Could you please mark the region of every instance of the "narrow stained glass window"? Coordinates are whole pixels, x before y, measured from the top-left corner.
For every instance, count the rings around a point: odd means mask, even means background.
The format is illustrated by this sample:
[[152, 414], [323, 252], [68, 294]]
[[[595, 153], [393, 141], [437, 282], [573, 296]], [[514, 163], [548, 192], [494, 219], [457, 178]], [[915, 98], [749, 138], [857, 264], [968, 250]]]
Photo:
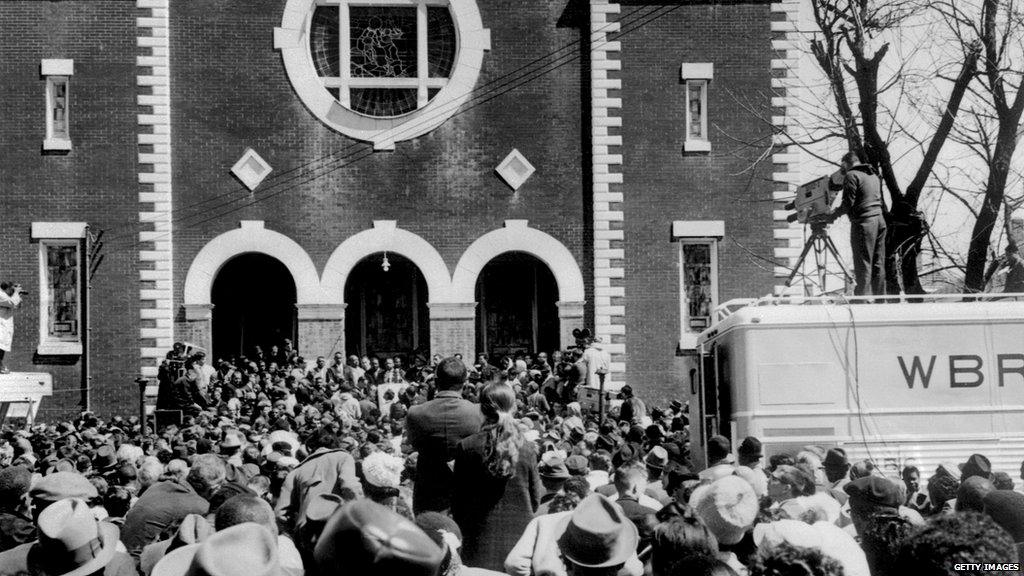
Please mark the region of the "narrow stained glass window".
[[688, 90], [689, 122], [688, 133], [689, 137], [696, 139], [706, 139], [704, 132], [704, 98], [706, 82], [702, 81], [692, 81], [688, 83]]
[[78, 316], [79, 312], [79, 266], [77, 245], [46, 245], [46, 278], [48, 325], [48, 335], [56, 339], [77, 340], [79, 336]]
[[688, 328], [692, 331], [702, 331], [710, 325], [710, 317], [713, 304], [713, 296], [711, 250], [710, 244], [685, 244], [683, 248], [684, 262], [684, 287], [687, 304]]

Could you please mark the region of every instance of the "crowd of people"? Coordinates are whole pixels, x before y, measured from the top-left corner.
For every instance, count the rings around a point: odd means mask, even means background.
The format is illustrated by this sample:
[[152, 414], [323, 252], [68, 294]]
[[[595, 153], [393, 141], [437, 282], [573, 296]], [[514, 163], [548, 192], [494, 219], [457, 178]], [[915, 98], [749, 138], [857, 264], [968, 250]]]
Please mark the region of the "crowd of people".
[[299, 576], [303, 574], [445, 576], [503, 574], [514, 576], [644, 575], [663, 576], [852, 576], [986, 574], [1015, 567], [1024, 543], [1024, 495], [981, 454], [971, 455], [962, 465], [942, 464], [926, 480], [913, 465], [891, 478], [869, 460], [851, 461], [842, 448], [809, 446], [793, 454], [767, 454], [758, 438], [710, 438], [704, 447], [707, 467], [691, 459], [688, 404], [648, 405], [626, 385], [604, 417], [575, 400], [576, 387], [587, 384], [586, 350], [594, 343], [585, 339], [574, 353], [514, 357], [493, 366], [484, 357], [471, 367], [458, 357], [423, 359], [408, 367], [396, 360], [336, 356], [306, 363], [289, 343], [209, 367], [204, 356], [176, 345], [161, 368], [158, 407], [174, 421], [153, 431], [135, 417], [100, 418], [88, 412], [71, 421], [5, 430], [0, 448], [0, 575], [79, 576]]

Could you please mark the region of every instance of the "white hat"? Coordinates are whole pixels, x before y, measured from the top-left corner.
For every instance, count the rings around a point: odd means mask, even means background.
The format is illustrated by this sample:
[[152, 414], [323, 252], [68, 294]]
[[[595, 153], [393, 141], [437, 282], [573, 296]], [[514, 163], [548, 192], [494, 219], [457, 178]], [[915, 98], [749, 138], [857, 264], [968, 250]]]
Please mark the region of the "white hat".
[[362, 470], [365, 480], [374, 486], [384, 488], [398, 488], [401, 481], [401, 474], [404, 468], [404, 463], [403, 459], [381, 451], [372, 453], [364, 458], [362, 464]]

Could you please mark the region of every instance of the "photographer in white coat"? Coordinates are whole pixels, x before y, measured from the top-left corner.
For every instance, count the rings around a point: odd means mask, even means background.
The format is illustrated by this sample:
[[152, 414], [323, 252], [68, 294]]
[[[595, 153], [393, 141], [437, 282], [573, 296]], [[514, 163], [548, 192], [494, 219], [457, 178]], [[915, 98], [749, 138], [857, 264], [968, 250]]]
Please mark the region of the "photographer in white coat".
[[4, 363], [5, 354], [11, 350], [13, 339], [15, 310], [19, 307], [22, 300], [22, 292], [20, 284], [4, 282], [0, 286], [0, 374], [6, 374], [10, 372]]

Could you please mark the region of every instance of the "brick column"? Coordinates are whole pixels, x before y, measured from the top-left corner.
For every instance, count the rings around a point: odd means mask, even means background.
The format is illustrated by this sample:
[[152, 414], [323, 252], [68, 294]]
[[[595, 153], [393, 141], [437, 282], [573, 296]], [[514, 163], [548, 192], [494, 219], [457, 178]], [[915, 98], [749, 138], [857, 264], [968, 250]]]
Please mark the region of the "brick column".
[[301, 304], [297, 306], [298, 315], [298, 337], [297, 348], [300, 354], [309, 362], [319, 356], [330, 357], [333, 353], [338, 351], [345, 352], [345, 304]]
[[465, 303], [428, 303], [430, 319], [430, 354], [440, 354], [446, 357], [461, 353], [467, 365], [473, 362], [475, 357], [476, 335], [476, 303], [472, 302]]
[[208, 361], [213, 362], [212, 339], [212, 316], [213, 304], [192, 304], [183, 306], [185, 322], [178, 325], [179, 332], [178, 337], [180, 341], [192, 343], [205, 349], [209, 355]]
[[556, 303], [558, 308], [560, 340], [560, 348], [565, 349], [575, 344], [575, 338], [572, 330], [584, 328], [584, 310], [585, 302], [564, 302], [560, 301]]

